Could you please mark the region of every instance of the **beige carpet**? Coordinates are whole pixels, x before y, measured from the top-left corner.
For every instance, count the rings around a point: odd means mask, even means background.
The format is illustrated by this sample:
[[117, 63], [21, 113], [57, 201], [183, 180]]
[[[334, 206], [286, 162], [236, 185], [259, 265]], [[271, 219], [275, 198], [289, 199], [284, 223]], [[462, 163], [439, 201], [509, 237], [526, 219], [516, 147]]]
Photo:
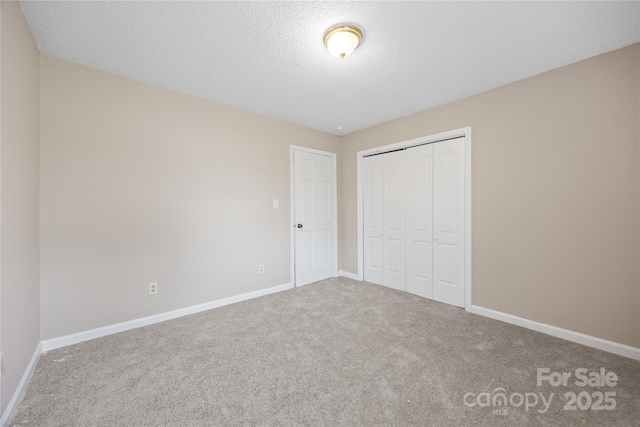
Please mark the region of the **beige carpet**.
[[[640, 362], [614, 355], [471, 314], [463, 310], [386, 288], [342, 278], [332, 279], [296, 289], [52, 351], [42, 356], [11, 426], [202, 426], [223, 425], [466, 426], [475, 425], [486, 426], [640, 426]], [[617, 374], [616, 386], [576, 387], [575, 370], [581, 368], [600, 373], [600, 367]], [[572, 372], [567, 386], [536, 385], [537, 368], [549, 368], [549, 372]], [[493, 406], [494, 391], [501, 386], [507, 397], [506, 406], [498, 395]], [[576, 393], [575, 411], [563, 408], [572, 396], [564, 393]], [[599, 393], [615, 393], [598, 405]], [[596, 409], [615, 405], [615, 410]]]

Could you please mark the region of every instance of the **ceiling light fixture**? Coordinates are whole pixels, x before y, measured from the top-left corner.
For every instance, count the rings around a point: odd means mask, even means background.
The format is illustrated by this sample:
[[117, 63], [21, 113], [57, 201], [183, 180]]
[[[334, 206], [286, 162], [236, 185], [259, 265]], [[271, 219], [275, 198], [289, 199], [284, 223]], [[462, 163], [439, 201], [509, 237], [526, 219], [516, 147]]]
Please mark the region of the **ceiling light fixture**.
[[333, 27], [327, 31], [324, 37], [324, 42], [330, 53], [340, 58], [344, 58], [353, 52], [361, 42], [363, 37], [361, 30], [354, 26], [342, 24]]

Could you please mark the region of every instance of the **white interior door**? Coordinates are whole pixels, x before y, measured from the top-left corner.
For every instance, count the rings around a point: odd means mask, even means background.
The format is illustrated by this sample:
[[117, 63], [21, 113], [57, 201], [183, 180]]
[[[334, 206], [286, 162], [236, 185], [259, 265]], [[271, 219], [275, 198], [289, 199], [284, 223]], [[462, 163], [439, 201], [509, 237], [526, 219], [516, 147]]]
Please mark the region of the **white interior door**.
[[299, 150], [294, 150], [294, 207], [295, 239], [294, 243], [295, 285], [300, 286], [332, 277], [336, 274], [335, 240], [335, 173], [333, 157]]
[[433, 258], [433, 299], [464, 308], [464, 240], [464, 204], [465, 196], [464, 181], [465, 157], [464, 137], [433, 144], [434, 148], [433, 223]]
[[406, 150], [407, 199], [406, 208], [406, 291], [427, 298], [433, 298], [433, 248], [432, 244], [433, 228], [433, 143], [410, 148]]
[[394, 289], [405, 290], [405, 194], [406, 190], [405, 175], [405, 150], [382, 154], [383, 170], [383, 277], [383, 284]]
[[383, 167], [382, 156], [378, 156], [371, 156], [364, 159], [364, 232], [364, 280], [372, 283], [383, 284], [383, 211]]

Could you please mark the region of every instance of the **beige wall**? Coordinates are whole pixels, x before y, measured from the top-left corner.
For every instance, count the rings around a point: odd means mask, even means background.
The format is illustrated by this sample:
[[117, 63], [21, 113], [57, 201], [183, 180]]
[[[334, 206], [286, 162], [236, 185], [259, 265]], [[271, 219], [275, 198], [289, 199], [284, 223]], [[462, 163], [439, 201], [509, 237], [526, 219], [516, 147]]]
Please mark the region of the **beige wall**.
[[2, 213], [0, 224], [1, 246], [1, 310], [2, 346], [5, 356], [6, 370], [1, 379], [2, 398], [1, 403], [3, 413], [12, 396], [39, 342], [39, 282], [38, 203], [39, 181], [39, 52], [17, 2], [1, 1], [0, 6], [2, 11], [1, 18], [1, 134], [1, 179], [0, 194]]
[[343, 138], [341, 196], [341, 269], [357, 273], [356, 151], [472, 125], [472, 174], [473, 304], [636, 347], [640, 347], [639, 206], [639, 73], [640, 45], [635, 45], [452, 103], [351, 134]]
[[[294, 144], [337, 153], [340, 145], [338, 137], [170, 91], [44, 55], [41, 60], [41, 338], [47, 339], [291, 282], [290, 271], [289, 145]], [[159, 282], [158, 295], [148, 296], [148, 283]], [[272, 209], [273, 198], [281, 200], [279, 209]], [[258, 274], [258, 264], [265, 264], [265, 274]]]

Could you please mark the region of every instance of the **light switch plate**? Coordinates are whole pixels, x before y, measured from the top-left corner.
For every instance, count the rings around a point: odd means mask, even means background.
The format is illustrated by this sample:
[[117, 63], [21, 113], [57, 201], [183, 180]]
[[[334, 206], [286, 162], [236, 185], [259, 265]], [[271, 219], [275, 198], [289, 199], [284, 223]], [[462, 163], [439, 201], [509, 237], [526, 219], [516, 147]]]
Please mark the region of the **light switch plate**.
[[277, 199], [273, 199], [273, 208], [279, 208], [279, 200]]

